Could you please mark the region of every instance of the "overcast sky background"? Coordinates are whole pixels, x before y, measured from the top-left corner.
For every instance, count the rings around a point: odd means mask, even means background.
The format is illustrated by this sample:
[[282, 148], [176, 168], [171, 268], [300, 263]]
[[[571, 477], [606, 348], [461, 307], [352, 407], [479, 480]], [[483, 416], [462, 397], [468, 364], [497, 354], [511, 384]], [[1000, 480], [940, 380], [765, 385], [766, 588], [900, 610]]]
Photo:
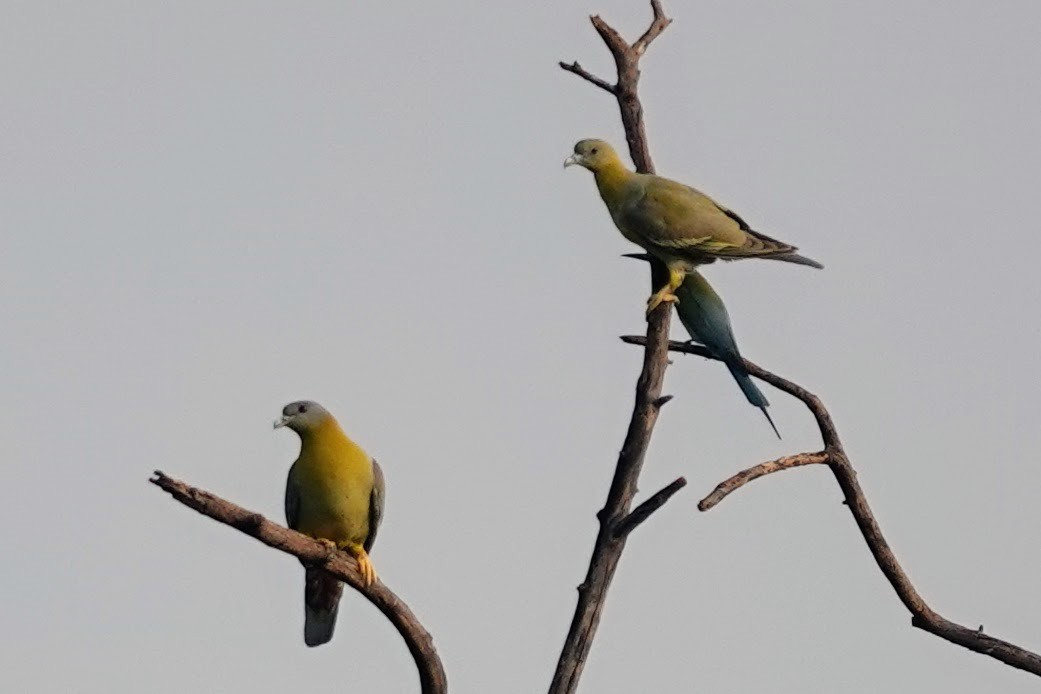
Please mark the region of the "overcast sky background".
[[[389, 624], [357, 594], [346, 593], [334, 642], [313, 651], [302, 644], [303, 571], [297, 562], [176, 504], [145, 481], [158, 468], [281, 521], [284, 480], [299, 443], [270, 424], [289, 400], [318, 399], [383, 466], [388, 482], [387, 514], [373, 558], [382, 578], [411, 605], [434, 635], [454, 692], [543, 692], [569, 623], [632, 400], [641, 354], [616, 336], [643, 331], [647, 269], [619, 255], [634, 250], [612, 226], [587, 171], [560, 168], [576, 139], [596, 135], [623, 144], [617, 109], [611, 98], [555, 66], [563, 58], [610, 77], [613, 63], [586, 18], [598, 12], [631, 39], [648, 25], [646, 1], [454, 2], [5, 3], [0, 28], [0, 389], [2, 393], [0, 689], [11, 692], [419, 691], [407, 651]], [[706, 190], [764, 232], [798, 245], [827, 270], [752, 261], [708, 268], [706, 275], [727, 301], [744, 354], [824, 396], [886, 534], [919, 590], [946, 617], [1041, 650], [1039, 396], [1038, 181], [1041, 176], [1041, 6], [1034, 2], [756, 2], [672, 0], [674, 23], [645, 56], [642, 88], [651, 148], [660, 172]], [[645, 494], [684, 474], [691, 484], [630, 539], [582, 683], [582, 692], [1036, 692], [1039, 680], [917, 630], [872, 561], [827, 469], [803, 469], [757, 481], [705, 515], [695, 502], [725, 476], [759, 461], [820, 446], [804, 407], [767, 387], [781, 442], [717, 363], [678, 356], [665, 386], [676, 397], [661, 416], [641, 482]]]

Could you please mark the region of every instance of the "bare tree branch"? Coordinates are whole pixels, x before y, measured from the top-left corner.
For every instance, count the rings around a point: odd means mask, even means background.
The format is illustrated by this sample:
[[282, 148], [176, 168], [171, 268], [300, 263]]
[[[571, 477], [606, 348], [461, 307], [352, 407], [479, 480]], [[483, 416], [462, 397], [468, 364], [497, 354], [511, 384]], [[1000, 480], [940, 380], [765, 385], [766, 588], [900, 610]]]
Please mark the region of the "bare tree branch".
[[680, 477], [650, 497], [638, 506], [618, 523], [615, 529], [615, 538], [623, 538], [652, 515], [656, 511], [662, 507], [668, 500], [687, 484], [686, 478]]
[[[608, 589], [618, 565], [628, 533], [638, 522], [620, 535], [617, 530], [627, 517], [637, 491], [637, 482], [660, 408], [668, 400], [662, 399], [662, 387], [668, 360], [667, 347], [672, 308], [666, 305], [653, 311], [649, 317], [642, 370], [637, 382], [633, 412], [619, 456], [605, 505], [597, 515], [600, 525], [585, 579], [578, 589], [579, 595], [573, 619], [566, 637], [549, 690], [549, 694], [573, 694], [576, 690], [601, 617]], [[638, 171], [649, 173], [654, 171], [646, 139], [641, 105], [637, 95], [640, 56], [669, 23], [656, 0], [652, 4], [654, 19], [650, 27], [633, 47], [626, 43], [619, 33], [598, 17], [591, 17], [592, 24], [615, 59], [618, 80], [610, 91], [616, 96], [631, 156]], [[664, 284], [664, 268], [656, 260], [652, 265], [652, 276], [658, 287]], [[588, 75], [561, 63], [561, 67], [603, 88], [606, 82], [590, 80]], [[647, 515], [655, 509], [649, 506]]]
[[671, 24], [672, 20], [665, 16], [660, 0], [651, 0], [653, 19], [652, 23], [645, 33], [633, 44], [632, 49], [639, 57], [643, 54], [650, 43]]
[[447, 680], [442, 664], [433, 644], [432, 638], [406, 604], [378, 580], [369, 587], [365, 586], [356, 561], [345, 552], [333, 551], [316, 540], [267, 520], [260, 514], [246, 510], [209, 492], [191, 486], [156, 471], [149, 481], [170, 494], [174, 499], [204, 515], [237, 529], [269, 546], [297, 557], [308, 565], [318, 566], [346, 583], [360, 593], [381, 611], [395, 627], [405, 642], [415, 662], [419, 676], [422, 694], [447, 694]]
[[699, 502], [698, 507], [700, 511], [708, 511], [730, 494], [746, 484], [758, 478], [771, 473], [811, 464], [822, 464], [828, 462], [829, 456], [825, 451], [815, 453], [804, 453], [768, 461], [742, 471], [722, 482], [716, 487], [714, 491]]
[[[882, 533], [857, 478], [857, 473], [842, 447], [837, 431], [830, 415], [819, 398], [800, 386], [778, 376], [745, 359], [744, 365], [750, 374], [800, 399], [815, 417], [826, 449], [818, 453], [803, 454], [761, 464], [741, 472], [722, 483], [698, 505], [700, 510], [707, 511], [729, 494], [753, 479], [775, 472], [803, 465], [819, 463], [827, 464], [843, 493], [845, 504], [849, 509], [876, 563], [902, 603], [912, 615], [912, 625], [968, 649], [991, 657], [1013, 667], [1041, 676], [1041, 655], [983, 633], [983, 627], [972, 629], [948, 620], [933, 610], [919, 593], [902, 567]], [[702, 346], [670, 341], [669, 347], [671, 351], [713, 358]], [[647, 340], [639, 336], [624, 336], [622, 341], [642, 346]]]
[[571, 64], [561, 61], [557, 64], [564, 70], [570, 72], [579, 76], [611, 94], [616, 94], [616, 86], [596, 76], [582, 68], [578, 62], [574, 60]]

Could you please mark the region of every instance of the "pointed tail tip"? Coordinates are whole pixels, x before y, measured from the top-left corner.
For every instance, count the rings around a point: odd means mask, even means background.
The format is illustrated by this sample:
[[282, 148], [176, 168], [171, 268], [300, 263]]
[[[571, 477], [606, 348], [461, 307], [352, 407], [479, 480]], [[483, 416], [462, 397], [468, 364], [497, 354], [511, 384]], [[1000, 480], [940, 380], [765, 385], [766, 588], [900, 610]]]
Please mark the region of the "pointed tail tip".
[[783, 440], [777, 428], [768, 411], [766, 406], [759, 406], [762, 412], [768, 421], [778, 439]]
[[786, 259], [790, 262], [820, 270], [824, 269], [824, 265], [821, 263], [808, 257], [797, 254], [793, 254]]
[[820, 270], [824, 269], [824, 265], [821, 263], [811, 258], [804, 256], [796, 254], [795, 257], [799, 258], [798, 264], [802, 264], [809, 267]]
[[795, 252], [790, 252], [769, 256], [763, 256], [766, 258], [777, 260], [794, 264], [806, 266], [816, 269], [824, 269], [824, 264]]

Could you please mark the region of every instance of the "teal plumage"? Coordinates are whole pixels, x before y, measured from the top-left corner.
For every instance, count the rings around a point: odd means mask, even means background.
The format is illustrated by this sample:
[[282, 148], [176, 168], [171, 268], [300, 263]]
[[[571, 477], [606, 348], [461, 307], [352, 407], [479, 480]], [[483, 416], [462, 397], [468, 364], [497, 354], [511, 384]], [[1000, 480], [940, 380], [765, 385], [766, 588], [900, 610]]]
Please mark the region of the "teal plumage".
[[678, 301], [675, 307], [680, 320], [694, 341], [703, 345], [714, 356], [724, 363], [750, 403], [761, 410], [779, 439], [780, 435], [767, 410], [770, 402], [752, 380], [745, 367], [734, 336], [726, 307], [719, 296], [704, 277], [698, 271], [690, 271], [686, 276], [683, 283], [676, 291]]
[[[717, 359], [724, 363], [741, 389], [749, 403], [761, 410], [779, 439], [780, 435], [767, 410], [770, 402], [752, 380], [746, 369], [735, 339], [727, 310], [721, 298], [703, 276], [697, 270], [691, 270], [686, 275], [683, 282], [676, 290], [678, 301], [674, 305], [680, 320], [694, 342], [702, 345]], [[646, 254], [633, 254], [628, 257], [650, 260]], [[654, 277], [651, 283], [658, 284], [660, 277]], [[664, 274], [664, 269], [655, 265], [659, 273]]]

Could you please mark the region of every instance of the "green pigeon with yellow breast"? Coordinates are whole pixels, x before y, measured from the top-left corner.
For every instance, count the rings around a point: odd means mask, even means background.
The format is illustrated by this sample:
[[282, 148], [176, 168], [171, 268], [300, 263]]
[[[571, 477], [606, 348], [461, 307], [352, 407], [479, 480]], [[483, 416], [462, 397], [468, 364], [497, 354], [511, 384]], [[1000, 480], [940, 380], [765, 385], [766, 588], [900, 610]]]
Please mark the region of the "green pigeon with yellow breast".
[[699, 266], [719, 260], [734, 260], [748, 258], [763, 258], [822, 268], [820, 263], [798, 254], [796, 247], [753, 230], [742, 218], [694, 188], [657, 175], [637, 173], [627, 168], [611, 145], [599, 139], [584, 139], [574, 145], [574, 152], [564, 163], [565, 167], [578, 165], [592, 171], [601, 196], [615, 224], [625, 238], [643, 248], [666, 265], [669, 273], [668, 283], [649, 298], [647, 308], [648, 314], [663, 302], [677, 302], [676, 290], [682, 285], [688, 272]]
[[[300, 453], [290, 469], [285, 493], [285, 511], [289, 527], [351, 554], [357, 560], [365, 585], [370, 585], [378, 578], [369, 556], [383, 517], [385, 486], [382, 469], [366, 452], [346, 435], [335, 418], [321, 405], [312, 401], [297, 401], [284, 406], [282, 415], [275, 423], [275, 428], [286, 427], [299, 434], [301, 444]], [[319, 568], [306, 567], [305, 584], [305, 615], [304, 638], [307, 646], [323, 645], [332, 638], [342, 591], [342, 582]]]

